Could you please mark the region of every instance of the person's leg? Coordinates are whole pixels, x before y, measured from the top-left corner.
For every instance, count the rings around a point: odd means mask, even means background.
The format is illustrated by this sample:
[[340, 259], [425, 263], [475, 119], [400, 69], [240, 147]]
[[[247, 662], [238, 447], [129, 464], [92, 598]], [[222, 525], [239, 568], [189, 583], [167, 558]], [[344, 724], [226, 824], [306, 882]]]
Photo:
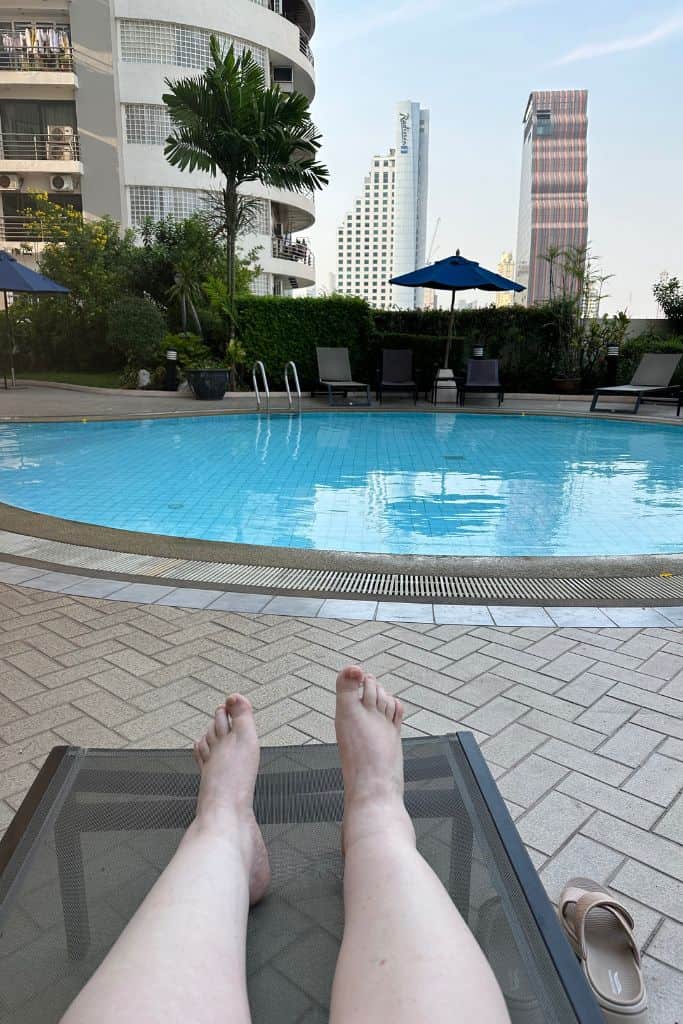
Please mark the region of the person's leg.
[[416, 849], [414, 829], [403, 804], [403, 764], [400, 734], [403, 706], [358, 667], [343, 669], [337, 681], [336, 728], [344, 778], [345, 798], [343, 837], [345, 856], [344, 896], [345, 926], [332, 992], [331, 1024], [434, 1024], [475, 1021], [479, 1024], [505, 1024], [509, 1019], [501, 991], [481, 950], [436, 875]]
[[251, 704], [246, 698], [235, 694], [218, 710], [206, 735], [195, 745], [194, 754], [202, 775], [196, 817], [185, 834], [175, 854], [107, 956], [62, 1019], [62, 1024], [183, 1024], [193, 1021], [247, 1024], [250, 1020], [246, 983], [245, 945], [249, 905], [262, 897], [270, 881], [267, 853], [253, 814], [253, 794], [259, 759], [259, 746]]

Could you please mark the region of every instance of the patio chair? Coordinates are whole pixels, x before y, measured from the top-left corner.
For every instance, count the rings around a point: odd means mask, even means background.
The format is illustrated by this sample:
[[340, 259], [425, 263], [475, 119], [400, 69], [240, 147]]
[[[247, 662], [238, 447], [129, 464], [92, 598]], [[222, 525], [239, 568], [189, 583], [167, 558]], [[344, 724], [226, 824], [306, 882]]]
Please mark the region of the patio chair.
[[412, 393], [415, 404], [417, 404], [418, 394], [418, 388], [413, 376], [413, 352], [409, 349], [382, 349], [381, 364], [377, 386], [377, 398], [381, 405], [384, 391], [400, 391]]
[[637, 413], [641, 403], [655, 397], [679, 396], [678, 412], [680, 412], [680, 402], [681, 388], [670, 383], [681, 359], [681, 355], [673, 353], [646, 353], [642, 358], [629, 384], [599, 387], [594, 390], [590, 411], [595, 411], [599, 397], [606, 395], [632, 397], [636, 400], [632, 413]]
[[370, 406], [370, 384], [354, 381], [351, 372], [348, 349], [344, 347], [317, 347], [316, 351], [320, 383], [327, 388], [329, 405], [342, 404], [333, 402], [334, 394], [341, 392], [346, 399], [350, 391], [366, 391], [366, 404]]
[[467, 392], [482, 393], [495, 393], [498, 398], [498, 407], [504, 400], [504, 391], [499, 379], [499, 361], [495, 359], [470, 359], [467, 363], [466, 379], [458, 387], [460, 404], [464, 406]]
[[[199, 776], [190, 750], [101, 750], [60, 747], [52, 751], [0, 843], [0, 979], [0, 1024], [56, 1024], [107, 953], [171, 857], [195, 813]], [[498, 979], [514, 1024], [601, 1024], [603, 1019], [472, 734], [403, 740], [407, 808], [415, 826], [418, 848], [437, 874], [479, 942]], [[343, 926], [341, 827], [343, 811], [343, 783], [336, 746], [263, 747], [254, 800], [255, 813], [268, 847], [273, 875], [269, 895], [248, 914], [247, 980], [256, 1019], [265, 1024], [327, 1021], [330, 989]]]

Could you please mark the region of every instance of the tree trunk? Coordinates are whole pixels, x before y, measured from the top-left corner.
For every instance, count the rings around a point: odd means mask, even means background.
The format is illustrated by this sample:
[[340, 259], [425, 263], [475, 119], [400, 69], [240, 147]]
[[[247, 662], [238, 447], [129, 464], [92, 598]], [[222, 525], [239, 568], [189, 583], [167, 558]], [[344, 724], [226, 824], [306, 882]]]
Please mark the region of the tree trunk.
[[224, 205], [226, 244], [226, 278], [228, 302], [228, 311], [230, 320], [229, 331], [229, 340], [235, 339], [236, 330], [235, 301], [236, 273], [237, 209], [238, 205], [237, 190], [235, 182], [228, 179], [223, 195]]

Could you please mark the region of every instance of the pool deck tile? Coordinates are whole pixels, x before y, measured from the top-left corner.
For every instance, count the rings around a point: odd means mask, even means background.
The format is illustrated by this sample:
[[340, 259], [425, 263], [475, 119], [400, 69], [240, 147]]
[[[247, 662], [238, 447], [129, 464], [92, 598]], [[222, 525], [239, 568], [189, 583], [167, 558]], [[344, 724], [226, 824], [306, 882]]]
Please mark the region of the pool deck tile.
[[168, 605], [180, 608], [188, 608], [201, 609], [210, 605], [223, 595], [221, 591], [189, 587], [187, 588], [176, 588], [156, 602], [161, 605]]
[[563, 628], [577, 627], [582, 628], [603, 627], [607, 628], [616, 625], [607, 613], [607, 609], [603, 610], [590, 607], [552, 607], [545, 610], [556, 625]]
[[89, 579], [83, 578], [77, 583], [73, 584], [62, 591], [64, 593], [87, 597], [106, 599], [129, 585], [125, 581], [94, 578]]
[[434, 606], [434, 619], [437, 624], [478, 625], [493, 625], [494, 622], [489, 610], [485, 605], [461, 605], [439, 604]]
[[488, 606], [496, 626], [533, 627], [551, 627], [555, 625], [545, 608], [523, 606]]
[[[503, 625], [484, 607], [307, 599], [177, 588], [47, 574], [51, 593], [1, 565], [12, 585], [0, 582], [0, 831], [5, 828], [50, 747], [65, 741], [81, 746], [181, 746], [202, 730], [217, 699], [241, 677], [256, 707], [265, 744], [329, 741], [333, 736], [334, 678], [336, 667], [371, 635], [368, 654], [389, 690], [404, 690], [410, 703], [407, 735], [438, 733], [473, 725], [500, 790], [507, 797], [552, 900], [569, 876], [579, 870], [617, 888], [635, 915], [650, 987], [650, 1024], [671, 1024], [676, 998], [670, 993], [683, 987], [680, 910], [672, 894], [681, 887], [681, 782], [683, 700], [668, 681], [683, 641], [681, 625], [663, 625], [660, 619], [681, 617], [681, 609], [661, 609], [655, 630], [641, 613], [641, 625], [619, 627], [611, 623], [611, 610], [571, 609], [558, 626], [549, 621], [559, 609], [504, 609], [523, 625]], [[210, 686], [201, 682], [203, 649], [219, 644], [221, 657], [212, 670]], [[567, 659], [579, 655], [584, 672], [568, 684]], [[98, 595], [115, 585], [108, 600], [66, 592], [86, 588]], [[177, 601], [211, 600], [206, 608], [178, 607]], [[427, 671], [416, 663], [421, 650], [434, 666]], [[652, 688], [656, 668], [667, 693]], [[266, 661], [279, 644], [287, 654]], [[201, 646], [189, 657], [190, 637]], [[443, 618], [475, 619], [451, 624]], [[154, 642], [138, 649], [145, 635]], [[96, 716], [107, 707], [106, 723]]]
[[601, 609], [617, 626], [626, 628], [631, 627], [641, 628], [662, 626], [667, 627], [673, 624], [673, 620], [666, 617], [666, 609], [657, 610], [652, 608], [640, 607], [610, 607]]

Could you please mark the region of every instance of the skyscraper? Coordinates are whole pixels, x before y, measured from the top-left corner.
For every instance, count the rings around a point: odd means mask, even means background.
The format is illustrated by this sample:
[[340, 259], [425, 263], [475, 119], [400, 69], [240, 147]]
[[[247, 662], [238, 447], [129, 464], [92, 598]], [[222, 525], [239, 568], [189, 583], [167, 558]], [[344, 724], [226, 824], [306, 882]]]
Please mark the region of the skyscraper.
[[[514, 280], [514, 269], [515, 267], [512, 253], [508, 251], [504, 251], [501, 256], [497, 269], [498, 274], [510, 280]], [[512, 292], [497, 292], [495, 298], [495, 304], [497, 308], [512, 306], [518, 293]]]
[[586, 90], [532, 91], [525, 111], [516, 261], [517, 267], [517, 281], [527, 289], [518, 299], [529, 306], [551, 298], [550, 264], [546, 258], [554, 250], [565, 251], [572, 248], [586, 248], [588, 241], [587, 162], [587, 108], [588, 94]]
[[393, 305], [405, 308], [420, 308], [423, 300], [422, 289], [393, 288], [389, 283], [390, 277], [414, 270], [425, 262], [428, 171], [429, 112], [420, 108], [419, 102], [402, 101], [397, 104], [395, 115], [396, 145], [386, 155], [374, 156], [360, 196], [338, 230], [337, 284], [339, 293], [364, 297], [373, 307], [384, 308]]

